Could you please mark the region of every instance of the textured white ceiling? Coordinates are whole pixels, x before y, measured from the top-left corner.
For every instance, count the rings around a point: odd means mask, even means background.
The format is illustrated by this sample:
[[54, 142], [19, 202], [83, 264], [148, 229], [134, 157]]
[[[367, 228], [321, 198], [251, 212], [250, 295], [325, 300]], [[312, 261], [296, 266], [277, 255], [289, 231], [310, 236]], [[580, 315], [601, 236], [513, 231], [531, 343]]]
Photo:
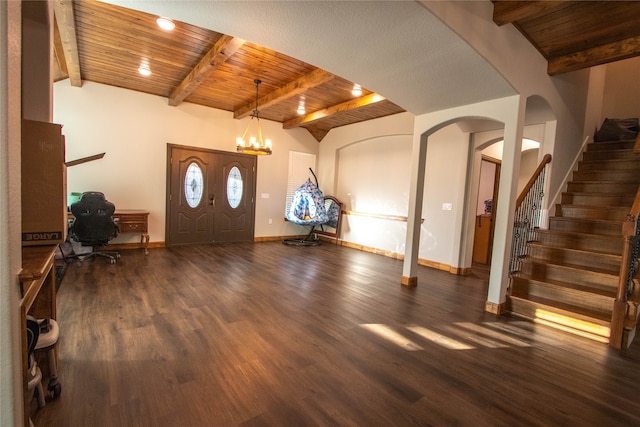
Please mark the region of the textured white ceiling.
[[110, 3], [167, 17], [238, 37], [293, 57], [357, 83], [384, 96], [401, 107], [416, 115], [515, 94], [514, 90], [500, 74], [468, 45], [420, 4], [414, 1], [166, 1], [106, 0]]

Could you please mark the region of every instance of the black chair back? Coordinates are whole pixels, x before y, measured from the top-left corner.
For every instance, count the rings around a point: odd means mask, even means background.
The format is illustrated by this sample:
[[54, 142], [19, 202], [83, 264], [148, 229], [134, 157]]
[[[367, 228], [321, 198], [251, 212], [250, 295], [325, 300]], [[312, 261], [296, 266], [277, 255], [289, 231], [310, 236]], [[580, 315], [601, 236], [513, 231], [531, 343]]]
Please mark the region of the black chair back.
[[71, 211], [75, 218], [72, 228], [72, 233], [75, 239], [80, 242], [83, 246], [94, 246], [104, 245], [110, 240], [117, 236], [117, 226], [113, 219], [115, 208], [114, 204], [106, 200], [104, 194], [100, 192], [84, 192], [79, 201], [71, 205]]

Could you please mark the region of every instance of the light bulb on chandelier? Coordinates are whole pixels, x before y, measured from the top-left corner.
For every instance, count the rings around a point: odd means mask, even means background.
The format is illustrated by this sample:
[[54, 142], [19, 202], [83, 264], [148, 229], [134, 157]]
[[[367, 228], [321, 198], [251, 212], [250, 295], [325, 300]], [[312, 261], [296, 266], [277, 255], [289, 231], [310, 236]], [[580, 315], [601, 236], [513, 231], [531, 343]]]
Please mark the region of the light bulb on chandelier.
[[[254, 82], [256, 86], [256, 105], [249, 123], [242, 136], [237, 138], [236, 139], [236, 146], [237, 152], [248, 154], [261, 155], [268, 155], [272, 154], [272, 143], [270, 139], [264, 140], [262, 134], [259, 115], [258, 104], [258, 86], [262, 83], [260, 79], [255, 79]], [[256, 119], [257, 127], [257, 136], [250, 136], [248, 141], [245, 139], [250, 128], [253, 123], [254, 118]]]

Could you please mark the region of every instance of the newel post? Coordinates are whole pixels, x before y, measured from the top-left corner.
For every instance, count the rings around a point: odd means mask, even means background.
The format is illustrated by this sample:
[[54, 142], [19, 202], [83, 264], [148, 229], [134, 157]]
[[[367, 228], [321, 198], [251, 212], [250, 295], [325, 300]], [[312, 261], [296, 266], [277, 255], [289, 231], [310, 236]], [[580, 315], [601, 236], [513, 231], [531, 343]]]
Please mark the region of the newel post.
[[627, 302], [628, 294], [628, 278], [630, 267], [632, 248], [632, 238], [635, 234], [636, 219], [634, 215], [628, 214], [623, 225], [622, 233], [624, 239], [616, 299], [614, 303], [610, 329], [610, 335], [609, 342], [610, 346], [617, 349], [621, 349], [623, 344], [625, 320], [628, 314], [628, 306]]

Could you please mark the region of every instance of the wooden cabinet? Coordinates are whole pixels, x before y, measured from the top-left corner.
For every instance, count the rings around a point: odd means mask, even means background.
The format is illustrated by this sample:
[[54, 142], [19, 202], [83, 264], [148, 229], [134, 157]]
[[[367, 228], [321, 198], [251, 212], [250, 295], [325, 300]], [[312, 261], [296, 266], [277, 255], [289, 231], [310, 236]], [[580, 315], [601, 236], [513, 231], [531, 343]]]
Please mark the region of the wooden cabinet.
[[483, 214], [476, 217], [473, 251], [472, 260], [475, 263], [484, 264], [488, 264], [490, 260], [491, 239], [492, 233], [492, 218], [491, 214]]

